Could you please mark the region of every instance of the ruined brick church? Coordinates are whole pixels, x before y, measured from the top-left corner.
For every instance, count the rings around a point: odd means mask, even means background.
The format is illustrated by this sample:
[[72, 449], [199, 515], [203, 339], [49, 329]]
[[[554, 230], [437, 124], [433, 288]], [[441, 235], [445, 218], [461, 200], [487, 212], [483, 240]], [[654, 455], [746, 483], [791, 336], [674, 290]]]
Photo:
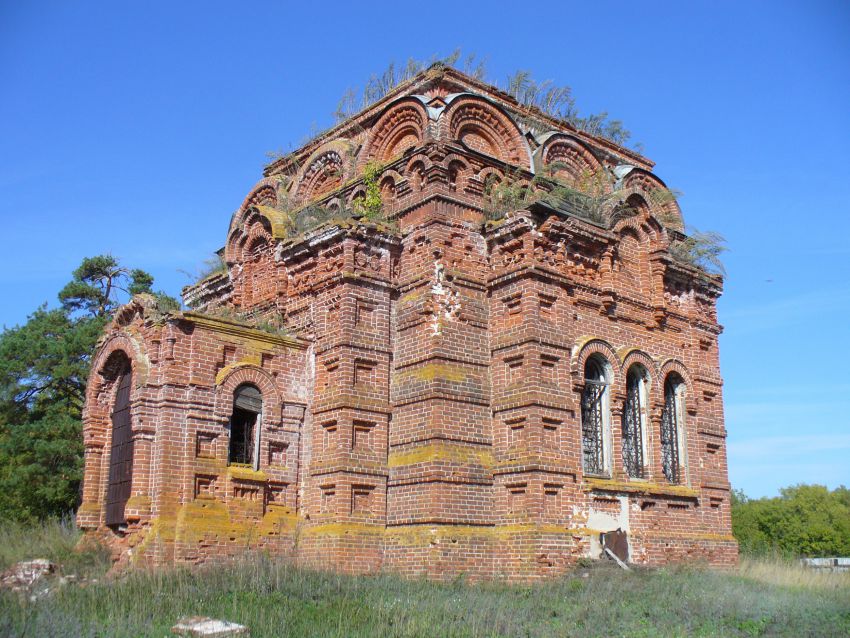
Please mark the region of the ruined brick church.
[[[110, 544], [120, 565], [209, 562], [260, 550], [301, 564], [361, 573], [381, 570], [424, 576], [529, 579], [562, 573], [583, 558], [617, 557], [626, 562], [654, 565], [691, 559], [729, 565], [738, 559], [731, 527], [716, 310], [723, 280], [671, 254], [670, 245], [685, 238], [677, 202], [654, 196], [666, 189], [647, 158], [598, 136], [589, 135], [456, 70], [436, 65], [394, 89], [378, 102], [269, 166], [231, 218], [221, 255], [226, 268], [183, 290], [188, 311], [165, 311], [152, 296], [138, 295], [118, 311], [94, 354], [84, 415], [85, 476], [78, 526]], [[519, 209], [499, 211], [494, 186], [511, 181], [540, 192], [558, 183], [578, 188], [587, 175], [606, 175], [605, 192], [626, 213], [598, 218], [545, 198], [531, 198]]]

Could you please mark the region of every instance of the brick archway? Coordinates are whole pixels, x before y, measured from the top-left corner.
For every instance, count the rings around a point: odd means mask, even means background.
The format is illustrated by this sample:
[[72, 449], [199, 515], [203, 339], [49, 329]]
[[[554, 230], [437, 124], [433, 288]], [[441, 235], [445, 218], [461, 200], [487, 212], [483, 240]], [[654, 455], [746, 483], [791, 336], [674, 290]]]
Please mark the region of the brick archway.
[[449, 140], [458, 141], [473, 150], [496, 158], [502, 161], [519, 166], [526, 170], [532, 170], [531, 155], [524, 137], [512, 119], [498, 107], [481, 97], [466, 95], [452, 101], [443, 115], [448, 121], [446, 134]]
[[368, 140], [361, 154], [360, 165], [364, 165], [370, 161], [385, 163], [411, 149], [421, 145], [425, 137], [426, 127], [428, 119], [423, 105], [416, 98], [406, 98], [388, 106], [379, 119], [371, 129]]
[[265, 424], [272, 424], [279, 423], [281, 418], [281, 405], [282, 399], [276, 387], [274, 377], [261, 368], [252, 364], [238, 365], [230, 370], [216, 387], [215, 392], [214, 415], [219, 422], [226, 422], [230, 417], [233, 401], [233, 395], [237, 387], [244, 384], [251, 384], [256, 386], [263, 395], [263, 415]]

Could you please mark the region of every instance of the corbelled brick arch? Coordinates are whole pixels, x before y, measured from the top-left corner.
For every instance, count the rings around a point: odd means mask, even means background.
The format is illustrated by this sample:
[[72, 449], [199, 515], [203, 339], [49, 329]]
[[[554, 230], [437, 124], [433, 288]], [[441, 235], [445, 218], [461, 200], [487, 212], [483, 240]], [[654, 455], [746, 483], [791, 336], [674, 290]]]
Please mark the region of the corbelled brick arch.
[[685, 397], [692, 400], [686, 402], [686, 410], [689, 415], [694, 416], [698, 414], [698, 402], [694, 400], [695, 395], [692, 375], [688, 369], [679, 359], [672, 358], [668, 358], [661, 361], [658, 365], [660, 383], [663, 388], [663, 383], [671, 373], [677, 373], [684, 383], [685, 387]]
[[241, 238], [245, 231], [256, 219], [261, 218], [263, 224], [271, 235], [284, 233], [287, 221], [287, 214], [279, 208], [283, 186], [280, 176], [262, 178], [252, 189], [232, 216], [230, 222], [227, 235], [225, 259], [230, 263], [237, 261], [237, 255], [233, 252], [235, 239]]
[[593, 336], [585, 336], [579, 338], [574, 346], [570, 362], [570, 373], [573, 380], [573, 391], [580, 391], [584, 385], [584, 374], [585, 364], [588, 358], [595, 354], [603, 358], [607, 361], [611, 377], [610, 384], [615, 387], [620, 384], [622, 378], [620, 359], [614, 347], [603, 339]]
[[584, 144], [573, 137], [562, 134], [551, 134], [535, 152], [536, 168], [540, 170], [546, 170], [548, 166], [553, 177], [572, 186], [585, 182], [604, 169], [602, 164]]
[[277, 178], [264, 178], [256, 184], [252, 190], [244, 200], [237, 212], [242, 212], [251, 207], [261, 206], [276, 207], [278, 203], [278, 190], [279, 182]]
[[[131, 363], [135, 386], [139, 387], [146, 383], [150, 369], [150, 360], [143, 342], [132, 335], [125, 332], [120, 332], [111, 336], [100, 345], [96, 357], [92, 360], [86, 393], [86, 401], [96, 398], [103, 388], [104, 371], [108, 369], [106, 363], [113, 354], [119, 351], [128, 357]], [[127, 325], [135, 316], [143, 314], [144, 309], [137, 297], [133, 302], [124, 306], [121, 314], [113, 320], [116, 326]]]
[[646, 352], [637, 348], [627, 346], [618, 350], [618, 359], [622, 376], [625, 375], [631, 366], [635, 364], [639, 364], [644, 367], [648, 374], [650, 379], [650, 389], [657, 388], [661, 380], [661, 376], [655, 360]]
[[325, 205], [329, 211], [333, 211], [335, 214], [341, 211], [343, 207], [344, 198], [341, 196], [337, 197], [333, 197], [328, 200]]
[[625, 194], [621, 200], [627, 207], [629, 212], [627, 216], [617, 220], [612, 229], [614, 234], [621, 235], [628, 233], [634, 234], [638, 240], [647, 244], [649, 250], [665, 247], [669, 240], [665, 228], [652, 211], [652, 206], [641, 192], [640, 193]]
[[619, 221], [614, 227], [614, 232], [619, 239], [617, 243], [615, 265], [615, 278], [622, 293], [634, 299], [639, 298], [643, 292], [651, 290], [652, 285], [651, 268], [649, 260], [649, 256], [654, 244], [654, 237], [645, 232], [645, 228], [638, 217], [634, 216]]
[[[229, 264], [241, 262], [245, 257], [245, 248], [251, 238], [261, 234], [269, 240], [273, 237], [274, 224], [270, 214], [270, 209], [251, 206], [238, 212], [232, 219], [225, 248], [225, 259]], [[283, 222], [282, 218], [276, 221]]]
[[[647, 414], [653, 414], [663, 401], [663, 380], [656, 361], [646, 352], [635, 347], [626, 346], [618, 350], [621, 378], [626, 379], [629, 371], [635, 364], [642, 367], [647, 377]], [[625, 388], [619, 386], [614, 393], [618, 397], [623, 395]]]
[[398, 197], [398, 193], [399, 185], [404, 181], [404, 177], [397, 171], [392, 169], [387, 169], [381, 175], [379, 181], [379, 186], [381, 193], [382, 204], [390, 210], [392, 209], [395, 204]]
[[350, 190], [347, 195], [347, 202], [349, 208], [354, 208], [354, 204], [357, 200], [361, 200], [365, 199], [367, 192], [367, 187], [363, 184], [359, 184]]
[[334, 190], [343, 184], [349, 176], [351, 167], [349, 159], [353, 151], [350, 142], [346, 140], [334, 140], [323, 145], [310, 156], [296, 178], [291, 191], [297, 201], [308, 202], [316, 199]]
[[476, 177], [482, 186], [482, 188], [500, 183], [505, 177], [504, 172], [499, 169], [492, 167], [484, 167], [478, 173]]
[[465, 190], [470, 179], [474, 174], [473, 170], [469, 163], [468, 159], [459, 155], [451, 152], [443, 161], [444, 165], [447, 167], [449, 187], [453, 190], [460, 192]]
[[640, 195], [648, 205], [650, 212], [666, 226], [679, 231], [684, 231], [684, 223], [681, 210], [675, 198], [668, 195], [659, 198], [659, 193], [669, 193], [669, 189], [660, 179], [650, 172], [637, 168], [632, 168], [622, 179], [622, 188], [625, 200], [632, 195]]
[[461, 95], [452, 100], [441, 117], [441, 129], [446, 141], [458, 141], [469, 149], [528, 170], [532, 169], [531, 156], [527, 142], [518, 127], [505, 111], [481, 97], [469, 95]]
[[384, 112], [371, 128], [368, 138], [363, 150], [360, 154], [360, 165], [373, 161], [384, 164], [400, 156], [405, 152], [422, 144], [426, 137], [428, 117], [422, 104], [417, 98], [405, 98], [388, 106]]
[[[137, 405], [150, 370], [150, 362], [142, 343], [131, 335], [119, 331], [104, 342], [93, 361], [86, 391], [86, 405], [83, 416], [83, 439], [86, 452], [86, 481], [83, 487], [82, 503], [78, 513], [78, 522], [82, 528], [93, 529], [103, 524], [105, 520], [104, 504], [108, 485], [112, 440], [112, 424], [111, 415], [116, 399], [118, 384], [124, 371], [128, 368], [133, 385], [129, 388], [129, 405], [131, 430], [138, 426]], [[139, 477], [135, 463], [130, 480], [138, 483], [139, 479], [147, 484], [149, 467]]]
[[414, 192], [421, 190], [426, 185], [427, 174], [434, 162], [426, 155], [422, 153], [417, 153], [408, 160], [405, 166], [404, 173], [411, 187]]
[[[244, 307], [258, 300], [270, 301], [273, 297], [276, 286], [276, 280], [274, 276], [275, 265], [273, 257], [274, 238], [272, 221], [256, 207], [251, 207], [234, 217], [227, 243], [225, 247], [225, 260], [228, 265], [234, 293], [234, 303]], [[270, 211], [264, 206], [263, 210]]]
[[235, 366], [220, 379], [215, 389], [214, 412], [217, 421], [225, 423], [229, 420], [232, 412], [234, 392], [240, 386], [246, 384], [254, 385], [260, 390], [263, 400], [263, 414], [265, 425], [280, 423], [282, 399], [276, 385], [274, 377], [261, 367], [251, 364], [242, 364]]

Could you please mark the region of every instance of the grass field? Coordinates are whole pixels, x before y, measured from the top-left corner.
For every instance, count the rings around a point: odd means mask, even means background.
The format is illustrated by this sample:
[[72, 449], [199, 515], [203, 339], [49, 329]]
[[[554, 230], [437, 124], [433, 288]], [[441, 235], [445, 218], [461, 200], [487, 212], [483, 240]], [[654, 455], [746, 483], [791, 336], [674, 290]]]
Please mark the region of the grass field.
[[78, 535], [69, 523], [51, 522], [39, 527], [0, 526], [0, 569], [27, 558], [47, 557], [61, 564], [63, 573], [74, 573], [99, 580], [83, 587], [70, 583], [33, 602], [23, 595], [7, 592], [0, 594], [0, 636], [65, 637], [106, 636], [166, 636], [178, 618], [185, 615], [208, 615], [249, 625], [253, 638], [269, 636], [469, 636], [582, 636], [764, 636], [825, 637], [850, 635], [850, 575], [817, 574], [783, 561], [744, 561], [735, 572], [721, 572], [697, 567], [623, 571], [607, 563], [577, 570], [564, 578], [528, 586], [500, 584], [441, 583], [401, 579], [393, 576], [347, 577], [299, 569], [254, 556], [237, 565], [227, 567], [135, 573], [113, 580], [101, 578], [109, 563], [105, 555], [99, 551], [73, 552]]

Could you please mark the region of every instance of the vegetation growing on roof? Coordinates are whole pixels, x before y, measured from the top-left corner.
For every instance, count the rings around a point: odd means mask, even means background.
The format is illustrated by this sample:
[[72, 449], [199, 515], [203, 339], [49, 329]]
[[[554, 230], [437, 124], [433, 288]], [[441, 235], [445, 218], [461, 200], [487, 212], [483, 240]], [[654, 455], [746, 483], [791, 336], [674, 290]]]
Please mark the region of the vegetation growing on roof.
[[[509, 212], [525, 208], [536, 202], [546, 203], [607, 228], [638, 211], [606, 168], [587, 172], [571, 184], [566, 184], [556, 177], [561, 165], [554, 163], [528, 179], [519, 169], [503, 177], [490, 176], [485, 185], [485, 214], [489, 220], [499, 220]], [[618, 145], [625, 145], [631, 136], [620, 121], [610, 119], [607, 112], [581, 116], [570, 86], [560, 86], [550, 80], [536, 81], [528, 70], [520, 70], [508, 76], [504, 90], [521, 104], [548, 116], [563, 121], [584, 132], [609, 139]], [[404, 66], [389, 65], [383, 73], [372, 75], [362, 91], [348, 89], [333, 115], [338, 123], [386, 96], [395, 88], [435, 64], [456, 68], [482, 81], [486, 81], [486, 63], [472, 54], [463, 59], [459, 49], [444, 58], [434, 56], [428, 62], [409, 59]], [[288, 198], [285, 188], [280, 188], [278, 208], [289, 214], [291, 235], [298, 235], [310, 231], [334, 219], [346, 219], [357, 216], [372, 222], [391, 224], [385, 215], [378, 181], [383, 167], [371, 162], [365, 167], [363, 178], [365, 193], [353, 201], [351, 210], [343, 206], [311, 205], [301, 209]], [[689, 235], [674, 239], [670, 247], [672, 258], [712, 273], [725, 273], [720, 256], [726, 250], [724, 238], [717, 233], [692, 230]], [[678, 194], [666, 188], [656, 188], [646, 195], [663, 216], [666, 203], [676, 200]], [[547, 125], [534, 119], [532, 114], [527, 123], [545, 129]], [[666, 226], [674, 226], [678, 219], [659, 219]], [[288, 183], [283, 177], [282, 187]]]
[[[565, 165], [555, 162], [545, 167], [540, 172], [529, 179], [520, 171], [509, 172], [503, 179], [492, 174], [485, 183], [485, 200], [488, 204], [487, 214], [489, 219], [496, 220], [513, 211], [525, 208], [536, 202], [542, 202], [608, 228], [612, 227], [617, 221], [632, 216], [638, 212], [637, 206], [629, 202], [626, 191], [617, 185], [608, 171], [604, 168], [594, 171], [586, 171], [570, 185], [558, 179], [557, 173]], [[647, 195], [653, 203], [662, 204], [677, 199], [677, 193], [665, 188], [658, 188]], [[676, 220], [666, 218], [659, 220], [667, 226]]]
[[218, 254], [216, 254], [205, 260], [198, 274], [196, 281], [199, 282], [218, 274], [226, 273], [228, 269], [226, 262], [222, 256]]
[[606, 138], [624, 147], [632, 135], [619, 120], [610, 120], [607, 111], [580, 117], [571, 87], [555, 85], [552, 80], [536, 81], [529, 70], [520, 70], [508, 76], [506, 91], [523, 105], [534, 108], [551, 117], [568, 122], [574, 127], [589, 134]]
[[371, 221], [383, 221], [383, 202], [380, 188], [378, 184], [378, 180], [384, 168], [379, 163], [373, 162], [368, 162], [364, 168], [363, 175], [363, 184], [365, 188], [364, 196], [354, 200], [354, 210]]
[[343, 121], [383, 98], [398, 86], [410, 80], [418, 74], [435, 64], [456, 68], [470, 76], [483, 81], [486, 74], [486, 60], [477, 58], [474, 53], [462, 58], [461, 49], [457, 49], [450, 54], [442, 58], [436, 55], [426, 62], [409, 58], [403, 66], [390, 62], [386, 69], [379, 74], [372, 74], [362, 91], [350, 87], [342, 97], [333, 115], [336, 123]]
[[242, 312], [230, 306], [217, 306], [213, 308], [205, 309], [202, 314], [239, 323], [264, 332], [275, 335], [285, 335], [289, 334], [289, 330], [285, 325], [282, 314], [275, 312], [276, 313], [258, 315]]
[[302, 201], [289, 195], [286, 189], [288, 179], [283, 177], [278, 192], [277, 209], [285, 214], [288, 236], [296, 236], [305, 234], [335, 220], [343, 221], [354, 219], [362, 219], [369, 222], [383, 225], [390, 229], [395, 229], [398, 224], [387, 216], [379, 181], [384, 169], [382, 165], [376, 162], [368, 162], [364, 167], [361, 179], [363, 190], [348, 206], [340, 196], [339, 200], [322, 203], [315, 203], [304, 206]]
[[727, 250], [725, 238], [718, 233], [711, 231], [700, 231], [694, 228], [689, 228], [690, 233], [680, 238], [674, 239], [671, 243], [669, 249], [670, 255], [677, 261], [700, 268], [710, 273], [724, 275], [726, 271], [720, 256]]
[[[537, 109], [548, 116], [564, 121], [584, 132], [609, 139], [618, 145], [625, 146], [632, 136], [620, 120], [610, 119], [608, 111], [582, 116], [577, 108], [571, 87], [557, 85], [551, 80], [536, 81], [529, 70], [519, 70], [508, 76], [504, 90], [525, 106]], [[341, 99], [334, 114], [335, 124], [343, 121], [383, 98], [398, 86], [408, 81], [432, 65], [437, 64], [454, 68], [481, 81], [489, 82], [498, 87], [498, 83], [487, 79], [486, 59], [477, 58], [474, 53], [462, 58], [461, 50], [457, 49], [451, 54], [442, 58], [435, 55], [428, 62], [409, 59], [405, 65], [399, 67], [392, 61], [383, 72], [370, 77], [362, 91], [350, 87]]]
[[[637, 214], [640, 208], [628, 200], [625, 191], [616, 184], [605, 169], [585, 173], [571, 185], [565, 184], [555, 176], [560, 167], [558, 163], [553, 163], [529, 180], [521, 171], [509, 172], [504, 178], [491, 174], [484, 184], [485, 216], [492, 221], [501, 219], [511, 212], [528, 208], [532, 204], [541, 202], [610, 229], [619, 221]], [[670, 256], [677, 261], [694, 266], [712, 274], [726, 274], [720, 255], [726, 251], [725, 240], [719, 233], [689, 228], [689, 234], [675, 233], [669, 247]], [[677, 199], [678, 195], [675, 191], [660, 187], [646, 194], [651, 203], [658, 205], [657, 210], [664, 211], [663, 205]], [[658, 220], [667, 227], [677, 220], [665, 217]]]

